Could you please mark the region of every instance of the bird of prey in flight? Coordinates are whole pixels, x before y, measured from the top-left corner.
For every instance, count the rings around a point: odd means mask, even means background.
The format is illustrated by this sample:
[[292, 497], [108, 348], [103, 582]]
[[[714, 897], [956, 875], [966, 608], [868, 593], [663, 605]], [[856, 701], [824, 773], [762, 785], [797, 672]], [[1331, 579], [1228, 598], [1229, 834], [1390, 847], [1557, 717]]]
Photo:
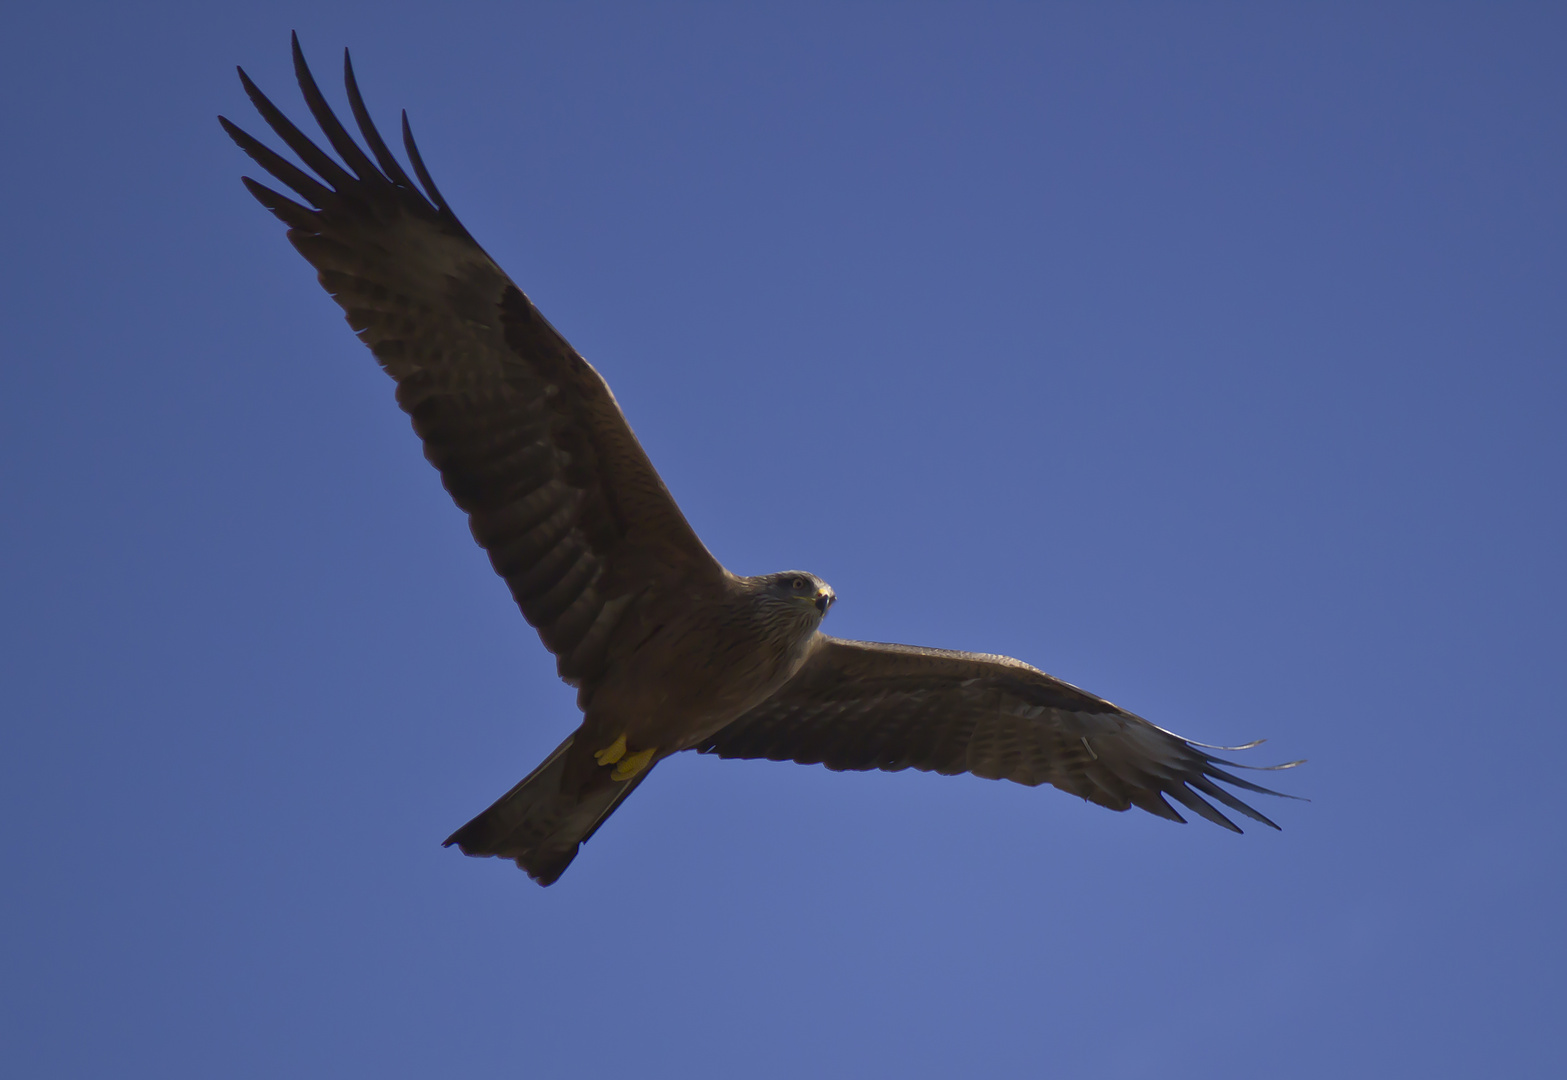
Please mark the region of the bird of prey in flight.
[[293, 61], [302, 97], [336, 158], [306, 136], [240, 71], [243, 86], [258, 113], [305, 167], [301, 168], [222, 117], [223, 129], [292, 196], [245, 177], [249, 193], [289, 227], [287, 235], [396, 386], [396, 397], [479, 545], [577, 694], [582, 722], [533, 772], [447, 840], [469, 855], [508, 857], [543, 886], [555, 882], [590, 836], [662, 759], [681, 751], [826, 765], [830, 770], [920, 770], [1051, 785], [1116, 811], [1134, 806], [1172, 821], [1184, 820], [1165, 797], [1230, 830], [1241, 831], [1210, 800], [1263, 824], [1278, 826], [1215, 781], [1252, 792], [1279, 794], [1235, 776], [1206, 750], [1247, 750], [1193, 743], [1013, 658], [839, 639], [819, 630], [836, 596], [828, 584], [804, 570], [736, 577], [708, 553], [652, 465], [604, 381], [465, 230], [432, 181], [403, 116], [402, 141], [416, 183], [388, 147], [367, 113], [345, 50], [345, 91], [362, 143], [333, 115], [294, 38]]

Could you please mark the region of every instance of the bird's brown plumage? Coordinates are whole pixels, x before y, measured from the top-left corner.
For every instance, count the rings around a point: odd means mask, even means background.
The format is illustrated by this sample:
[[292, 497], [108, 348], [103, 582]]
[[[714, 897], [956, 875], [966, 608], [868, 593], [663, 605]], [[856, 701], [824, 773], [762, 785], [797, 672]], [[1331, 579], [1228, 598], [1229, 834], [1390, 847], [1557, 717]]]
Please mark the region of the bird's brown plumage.
[[396, 385], [396, 396], [476, 539], [578, 694], [584, 722], [536, 771], [449, 839], [470, 854], [510, 857], [543, 884], [556, 879], [586, 840], [664, 755], [693, 747], [722, 756], [788, 759], [842, 769], [921, 769], [1053, 785], [1118, 810], [1133, 805], [1181, 821], [1160, 794], [1235, 829], [1202, 795], [1264, 823], [1273, 824], [1212, 781], [1265, 791], [1224, 771], [1198, 746], [1009, 658], [832, 639], [816, 630], [833, 594], [818, 578], [799, 572], [739, 579], [718, 565], [692, 530], [636, 439], [603, 379], [545, 319], [458, 222], [428, 174], [404, 117], [402, 137], [416, 181], [403, 169], [368, 117], [345, 52], [345, 86], [363, 147], [339, 123], [307, 68], [296, 38], [293, 63], [306, 104], [340, 161], [318, 148], [240, 71], [246, 93], [269, 126], [311, 172], [301, 169], [225, 119], [220, 122], [241, 148], [304, 203], [246, 177], [249, 192], [290, 227], [287, 234]]
[[[428, 181], [424, 195], [402, 171], [370, 122], [345, 54], [345, 81], [353, 111], [380, 167], [356, 147], [324, 101], [294, 41], [295, 70], [311, 112], [353, 172], [347, 171], [302, 135], [241, 71], [244, 87], [266, 122], [329, 186], [314, 181], [225, 119], [224, 128], [260, 165], [311, 202], [313, 210], [247, 178], [250, 191], [290, 227], [288, 239], [317, 270], [322, 285], [342, 307], [351, 326], [397, 384], [397, 397], [456, 504], [468, 514], [472, 533], [557, 662], [561, 676], [589, 692], [604, 668], [606, 647], [627, 606], [640, 592], [690, 578], [712, 586], [724, 573], [694, 533], [640, 446], [603, 379], [560, 335], [474, 241]], [[425, 172], [406, 128], [405, 139], [417, 173]]]
[[963, 773], [1035, 786], [1046, 783], [1116, 811], [1136, 806], [1167, 819], [1184, 820], [1161, 796], [1166, 794], [1200, 815], [1239, 833], [1238, 827], [1199, 796], [1198, 791], [1248, 817], [1276, 828], [1274, 823], [1215, 784], [1214, 778], [1253, 791], [1276, 794], [1231, 774], [1203, 749], [1107, 702], [1009, 657], [848, 640], [822, 636], [801, 671], [775, 694], [702, 742], [697, 749], [723, 757], [787, 760], [845, 771], [918, 769], [948, 775]]

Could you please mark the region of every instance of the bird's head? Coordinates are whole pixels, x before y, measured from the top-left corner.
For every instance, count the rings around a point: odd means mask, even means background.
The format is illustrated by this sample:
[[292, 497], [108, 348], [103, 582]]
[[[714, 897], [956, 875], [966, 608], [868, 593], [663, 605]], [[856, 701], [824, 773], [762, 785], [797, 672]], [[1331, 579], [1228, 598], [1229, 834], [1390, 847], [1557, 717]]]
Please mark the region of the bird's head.
[[836, 598], [834, 590], [817, 576], [803, 571], [788, 571], [765, 576], [762, 580], [765, 590], [772, 596], [802, 611], [809, 610], [818, 619], [824, 616]]

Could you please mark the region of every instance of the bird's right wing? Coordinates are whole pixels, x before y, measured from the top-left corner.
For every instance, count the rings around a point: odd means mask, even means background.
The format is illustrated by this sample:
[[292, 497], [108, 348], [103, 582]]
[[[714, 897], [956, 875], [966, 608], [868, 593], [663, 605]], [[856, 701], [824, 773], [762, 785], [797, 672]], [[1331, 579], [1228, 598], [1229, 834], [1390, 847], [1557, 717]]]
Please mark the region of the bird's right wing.
[[397, 383], [397, 402], [410, 417], [431, 461], [523, 613], [558, 659], [561, 676], [578, 685], [597, 678], [614, 628], [633, 598], [652, 583], [724, 574], [685, 519], [635, 437], [604, 380], [548, 322], [461, 226], [430, 179], [403, 118], [403, 141], [421, 190], [398, 163], [368, 117], [345, 52], [345, 85], [364, 148], [338, 122], [312, 77], [294, 40], [295, 72], [308, 107], [341, 163], [306, 137], [240, 72], [246, 92], [268, 125], [315, 175], [300, 169], [222, 117], [224, 129], [252, 159], [304, 201], [304, 205], [246, 177], [246, 188], [289, 228], [288, 239], [317, 270], [321, 284], [344, 309], [347, 321]]
[[1006, 657], [837, 639], [822, 635], [799, 673], [775, 694], [696, 747], [725, 758], [761, 758], [824, 765], [832, 770], [924, 770], [950, 775], [964, 772], [1031, 785], [1048, 784], [1118, 811], [1134, 805], [1163, 818], [1185, 820], [1163, 798], [1167, 795], [1201, 816], [1239, 833], [1239, 828], [1202, 796], [1273, 828], [1276, 824], [1216, 784], [1215, 780], [1253, 792], [1280, 794], [1232, 775], [1208, 748], [1195, 744], [1021, 662]]

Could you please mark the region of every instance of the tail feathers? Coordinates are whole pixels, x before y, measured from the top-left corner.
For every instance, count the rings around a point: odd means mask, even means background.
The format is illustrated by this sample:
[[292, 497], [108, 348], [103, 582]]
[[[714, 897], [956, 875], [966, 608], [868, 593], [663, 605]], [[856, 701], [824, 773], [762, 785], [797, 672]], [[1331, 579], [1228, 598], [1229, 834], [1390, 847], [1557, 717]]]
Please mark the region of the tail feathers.
[[575, 737], [568, 737], [543, 763], [487, 809], [445, 840], [444, 846], [457, 845], [466, 855], [510, 858], [541, 885], [548, 886], [558, 879], [575, 857], [580, 847], [650, 771], [646, 770], [628, 782], [593, 783], [578, 793], [566, 794], [564, 790], [569, 750]]

